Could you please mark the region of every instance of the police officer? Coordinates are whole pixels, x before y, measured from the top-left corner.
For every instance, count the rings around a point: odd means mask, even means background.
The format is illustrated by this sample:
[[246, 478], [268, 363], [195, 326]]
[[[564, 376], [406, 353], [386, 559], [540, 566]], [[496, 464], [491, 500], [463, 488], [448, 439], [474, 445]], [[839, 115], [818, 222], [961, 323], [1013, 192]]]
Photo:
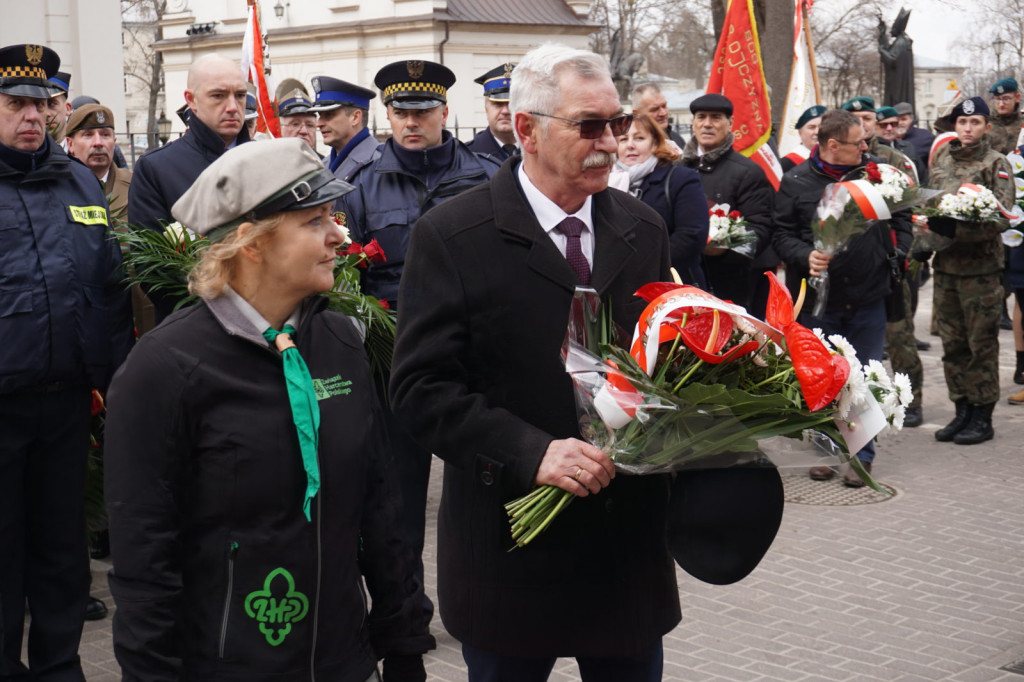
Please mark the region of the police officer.
[[990, 118], [991, 129], [988, 134], [991, 147], [1000, 153], [1007, 154], [1011, 152], [1018, 146], [1022, 125], [1022, 114], [1020, 108], [1021, 95], [1017, 81], [1013, 78], [1004, 78], [995, 83], [989, 90], [995, 111]]
[[[949, 397], [956, 405], [955, 419], [934, 434], [938, 441], [962, 444], [977, 444], [993, 438], [992, 410], [999, 397], [998, 350], [999, 321], [1003, 303], [1001, 276], [1004, 263], [1001, 235], [1003, 227], [999, 222], [969, 223], [947, 218], [930, 217], [927, 223], [932, 232], [954, 239], [952, 245], [934, 255], [934, 307], [937, 326], [943, 346], [943, 364]], [[931, 187], [954, 193], [965, 183], [974, 183], [990, 189], [1004, 206], [1011, 206], [1015, 198], [1011, 167], [1004, 154], [992, 148], [988, 138], [990, 109], [982, 98], [974, 97], [959, 103], [950, 115], [957, 137], [936, 154], [931, 169]]]
[[313, 105], [304, 86], [297, 79], [287, 78], [279, 85], [276, 92], [276, 99], [278, 103], [278, 115], [280, 119], [282, 137], [298, 137], [303, 140], [316, 151], [317, 113], [310, 111]]
[[476, 134], [473, 140], [468, 143], [467, 147], [474, 152], [489, 155], [500, 163], [518, 152], [508, 103], [511, 80], [514, 64], [506, 62], [475, 79], [475, 82], [483, 86], [485, 111], [488, 124], [487, 128]]
[[317, 76], [311, 80], [316, 99], [308, 112], [320, 114], [317, 126], [325, 144], [332, 149], [324, 163], [338, 178], [348, 182], [357, 169], [374, 158], [379, 144], [366, 127], [370, 101], [377, 96], [373, 91], [341, 80], [325, 76]]
[[781, 158], [780, 163], [784, 172], [789, 170], [809, 158], [810, 152], [817, 143], [817, 135], [822, 116], [828, 108], [821, 105], [813, 105], [804, 111], [798, 119], [795, 126], [801, 141], [801, 146]]
[[[346, 222], [353, 240], [364, 243], [377, 238], [386, 256], [386, 262], [369, 266], [363, 273], [363, 291], [397, 308], [398, 288], [413, 225], [422, 214], [451, 197], [489, 179], [499, 167], [497, 161], [474, 153], [443, 127], [448, 116], [447, 93], [457, 78], [447, 67], [430, 61], [408, 60], [388, 64], [376, 74], [375, 83], [381, 92], [393, 136], [381, 145], [378, 158], [363, 165], [351, 177], [356, 189], [338, 200], [339, 217]], [[431, 454], [416, 444], [394, 421], [390, 410], [385, 410], [404, 506], [403, 527], [421, 559], [424, 534], [426, 498]], [[432, 613], [432, 604], [424, 598], [424, 608]], [[422, 559], [418, 573], [422, 577]]]
[[65, 138], [66, 124], [72, 108], [68, 98], [70, 88], [71, 74], [66, 72], [58, 72], [48, 79], [51, 96], [47, 102], [47, 128], [54, 140], [67, 152], [67, 143]]
[[[199, 58], [190, 67], [185, 95], [188, 110], [187, 131], [178, 139], [147, 152], [136, 162], [129, 192], [128, 219], [132, 225], [162, 231], [166, 223], [173, 222], [170, 208], [206, 167], [231, 147], [251, 140], [244, 122], [247, 89], [237, 63], [218, 55], [210, 54]], [[178, 301], [154, 291], [149, 292], [156, 308], [157, 323], [173, 311]]]
[[917, 180], [916, 167], [911, 159], [892, 146], [883, 144], [876, 134], [877, 124], [876, 106], [873, 98], [865, 96], [859, 96], [851, 99], [841, 105], [841, 109], [851, 112], [860, 120], [866, 131], [866, 142], [868, 146], [868, 153], [878, 158], [883, 162], [910, 173]]
[[[60, 68], [56, 52], [41, 45], [14, 45], [0, 49], [0, 226], [4, 230], [0, 256], [0, 339], [0, 512], [0, 679], [84, 680], [78, 654], [89, 583], [84, 494], [90, 422], [90, 388], [104, 390], [114, 370], [125, 356], [131, 341], [130, 312], [120, 273], [120, 250], [107, 236], [108, 212], [102, 188], [91, 171], [62, 152], [46, 131], [47, 102], [52, 96], [46, 80]], [[30, 612], [27, 667], [21, 660], [26, 601]]]

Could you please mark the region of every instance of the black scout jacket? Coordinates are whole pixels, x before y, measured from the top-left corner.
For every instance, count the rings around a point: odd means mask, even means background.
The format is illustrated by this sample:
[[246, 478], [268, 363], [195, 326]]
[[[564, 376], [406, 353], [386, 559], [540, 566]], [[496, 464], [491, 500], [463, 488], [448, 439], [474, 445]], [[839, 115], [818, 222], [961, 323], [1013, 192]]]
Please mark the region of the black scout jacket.
[[[417, 609], [422, 589], [411, 570], [412, 555], [395, 534], [397, 505], [372, 378], [359, 337], [348, 318], [323, 310], [323, 298], [306, 302], [294, 338], [315, 382], [321, 415], [319, 461], [322, 487], [312, 503], [310, 523], [301, 511], [306, 480], [284, 380], [282, 358], [229, 301], [219, 298], [179, 312], [144, 337], [112, 383], [107, 424], [106, 487], [114, 568], [109, 579], [118, 608], [114, 621], [115, 652], [126, 680], [319, 680], [364, 682], [381, 656], [422, 653], [434, 644]], [[363, 576], [374, 607], [369, 614]]]

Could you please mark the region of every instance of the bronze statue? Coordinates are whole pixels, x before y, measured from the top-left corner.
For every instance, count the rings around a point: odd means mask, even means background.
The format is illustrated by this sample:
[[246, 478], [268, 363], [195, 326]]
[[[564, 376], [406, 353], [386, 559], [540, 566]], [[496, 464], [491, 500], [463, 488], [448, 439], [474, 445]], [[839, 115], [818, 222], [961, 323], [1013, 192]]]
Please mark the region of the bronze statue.
[[889, 42], [886, 35], [886, 24], [879, 15], [878, 31], [879, 51], [884, 69], [884, 105], [892, 106], [899, 102], [907, 102], [915, 107], [914, 84], [914, 73], [912, 39], [905, 33], [910, 14], [910, 10], [902, 7], [888, 32], [894, 38]]

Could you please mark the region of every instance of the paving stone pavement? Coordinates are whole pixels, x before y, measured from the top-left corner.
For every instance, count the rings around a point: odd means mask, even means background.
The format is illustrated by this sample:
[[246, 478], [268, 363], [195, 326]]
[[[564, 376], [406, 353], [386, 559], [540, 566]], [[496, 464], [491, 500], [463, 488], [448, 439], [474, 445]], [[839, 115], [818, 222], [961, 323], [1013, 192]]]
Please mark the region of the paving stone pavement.
[[[665, 680], [696, 682], [924, 682], [942, 680], [957, 682], [1024, 682], [1024, 676], [999, 669], [1024, 657], [1024, 510], [1022, 453], [1024, 406], [1007, 406], [1004, 396], [1018, 392], [1011, 380], [1014, 354], [1011, 332], [1003, 331], [1000, 338], [1004, 400], [995, 409], [996, 438], [985, 445], [963, 446], [935, 442], [933, 432], [952, 418], [952, 407], [946, 397], [939, 339], [927, 335], [931, 286], [926, 286], [917, 316], [918, 338], [933, 342], [932, 350], [921, 353], [925, 366], [924, 425], [880, 442], [874, 473], [897, 493], [887, 501], [840, 506], [789, 502], [776, 542], [753, 574], [734, 586], [709, 586], [679, 572], [683, 620], [665, 639]], [[110, 619], [86, 625], [81, 652], [89, 682], [110, 682], [120, 679], [111, 648]], [[436, 619], [432, 625], [439, 647], [427, 657], [428, 680], [454, 682], [467, 680], [458, 645]], [[428, 514], [428, 543], [425, 553], [428, 591], [435, 592], [436, 505], [440, 495], [441, 462], [435, 459]], [[106, 562], [93, 562], [94, 592], [112, 606], [105, 580]], [[567, 682], [579, 679], [573, 660], [560, 660], [550, 680]], [[788, 498], [807, 488], [802, 475], [786, 474]], [[820, 497], [839, 499], [842, 485], [834, 481], [815, 484], [832, 491]]]

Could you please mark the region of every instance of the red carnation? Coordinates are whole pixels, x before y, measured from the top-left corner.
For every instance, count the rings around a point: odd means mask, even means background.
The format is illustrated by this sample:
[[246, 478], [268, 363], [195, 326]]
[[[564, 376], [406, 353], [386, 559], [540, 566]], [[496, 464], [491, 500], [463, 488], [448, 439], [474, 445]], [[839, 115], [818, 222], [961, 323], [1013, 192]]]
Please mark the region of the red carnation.
[[362, 246], [355, 242], [351, 242], [348, 246], [343, 249], [339, 247], [338, 252], [343, 255], [346, 256], [356, 255], [357, 256], [362, 254], [363, 252]]
[[386, 255], [376, 239], [373, 239], [362, 248], [364, 253], [371, 263], [382, 263], [386, 261]]
[[880, 170], [875, 162], [870, 162], [866, 165], [865, 170], [867, 179], [872, 182], [882, 182], [882, 176]]
[[721, 209], [714, 209], [716, 210], [712, 211], [712, 215], [716, 217], [725, 217], [726, 213]]
[[377, 299], [383, 309], [390, 309], [389, 302], [385, 299]]
[[728, 217], [732, 220], [738, 220], [742, 217], [739, 211], [734, 210], [729, 213]]

